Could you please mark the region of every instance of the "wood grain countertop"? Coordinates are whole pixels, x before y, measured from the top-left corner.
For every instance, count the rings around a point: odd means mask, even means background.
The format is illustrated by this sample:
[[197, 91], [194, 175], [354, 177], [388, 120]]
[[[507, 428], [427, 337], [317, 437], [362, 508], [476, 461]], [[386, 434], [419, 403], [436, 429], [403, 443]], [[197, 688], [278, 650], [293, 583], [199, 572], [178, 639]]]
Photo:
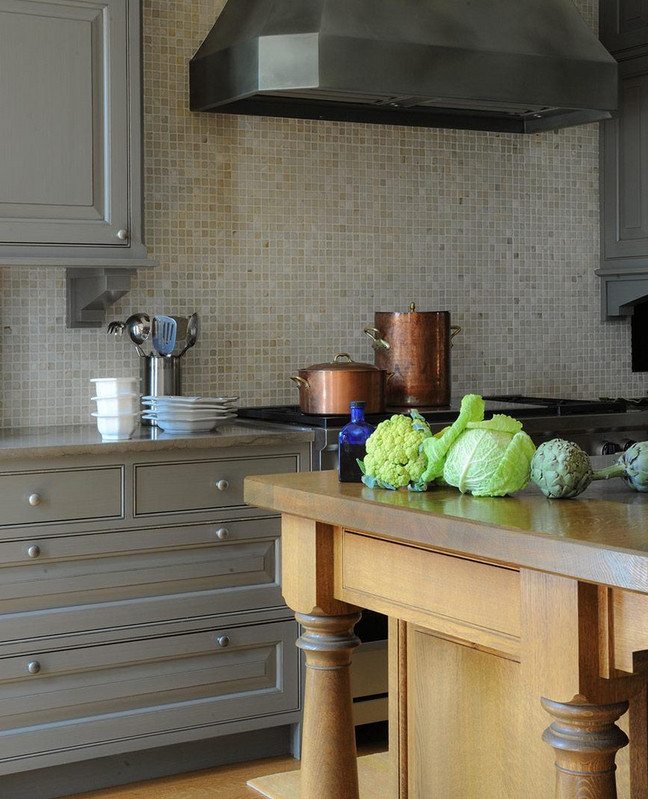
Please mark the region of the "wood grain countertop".
[[361, 484], [339, 483], [335, 471], [282, 475], [252, 476], [245, 479], [245, 501], [249, 504], [294, 516], [314, 519], [328, 524], [367, 532], [375, 536], [407, 544], [570, 577], [585, 581], [648, 593], [648, 495], [635, 492], [618, 479], [593, 483], [581, 497], [567, 500], [547, 500], [534, 485], [511, 497], [487, 498], [463, 495], [454, 488], [433, 488], [423, 493], [370, 489]]

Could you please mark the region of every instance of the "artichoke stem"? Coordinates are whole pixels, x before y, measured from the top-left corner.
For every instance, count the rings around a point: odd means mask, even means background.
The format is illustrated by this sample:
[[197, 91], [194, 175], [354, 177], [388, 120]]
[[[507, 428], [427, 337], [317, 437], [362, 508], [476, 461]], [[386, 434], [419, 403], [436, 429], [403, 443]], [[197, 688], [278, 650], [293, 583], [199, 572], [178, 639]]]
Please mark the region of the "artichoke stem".
[[595, 480], [608, 479], [616, 477], [625, 477], [625, 467], [616, 463], [606, 468], [594, 471], [592, 479]]

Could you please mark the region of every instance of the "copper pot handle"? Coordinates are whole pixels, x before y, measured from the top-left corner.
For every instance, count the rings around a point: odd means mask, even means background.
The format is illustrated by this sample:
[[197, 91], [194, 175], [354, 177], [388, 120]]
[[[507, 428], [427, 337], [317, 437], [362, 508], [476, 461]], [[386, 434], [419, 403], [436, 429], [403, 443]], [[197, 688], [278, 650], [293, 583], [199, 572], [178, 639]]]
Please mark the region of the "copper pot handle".
[[457, 325], [452, 325], [450, 326], [451, 336], [450, 335], [451, 340], [462, 331], [461, 327]]
[[372, 339], [372, 348], [377, 351], [382, 350], [390, 350], [390, 344], [382, 338], [380, 331], [374, 327], [365, 327], [364, 331], [367, 336]]
[[346, 362], [353, 363], [353, 359], [351, 358], [350, 354], [346, 353], [338, 353], [335, 357], [333, 362], [337, 363], [342, 362], [343, 359], [346, 359]]
[[300, 388], [302, 387], [306, 390], [310, 390], [310, 385], [308, 381], [301, 377], [292, 375], [288, 378], [296, 383]]

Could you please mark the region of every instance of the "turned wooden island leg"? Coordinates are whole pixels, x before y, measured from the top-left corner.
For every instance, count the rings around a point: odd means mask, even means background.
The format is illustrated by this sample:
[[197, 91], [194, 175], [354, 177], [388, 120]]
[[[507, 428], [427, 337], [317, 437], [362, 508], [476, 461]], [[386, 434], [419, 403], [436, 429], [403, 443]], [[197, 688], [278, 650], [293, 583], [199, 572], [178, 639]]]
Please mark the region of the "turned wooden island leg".
[[584, 697], [576, 696], [570, 703], [562, 703], [542, 698], [542, 706], [555, 720], [544, 732], [543, 739], [554, 748], [556, 757], [556, 799], [617, 799], [615, 757], [618, 750], [628, 744], [628, 736], [614, 723], [628, 710], [628, 701], [607, 705], [590, 705]]
[[300, 799], [358, 799], [357, 763], [350, 680], [351, 652], [360, 642], [353, 632], [353, 628], [360, 618], [360, 613], [356, 612], [341, 616], [323, 616], [297, 613], [296, 618], [305, 630], [296, 645], [305, 652], [306, 669], [305, 701], [303, 722]]

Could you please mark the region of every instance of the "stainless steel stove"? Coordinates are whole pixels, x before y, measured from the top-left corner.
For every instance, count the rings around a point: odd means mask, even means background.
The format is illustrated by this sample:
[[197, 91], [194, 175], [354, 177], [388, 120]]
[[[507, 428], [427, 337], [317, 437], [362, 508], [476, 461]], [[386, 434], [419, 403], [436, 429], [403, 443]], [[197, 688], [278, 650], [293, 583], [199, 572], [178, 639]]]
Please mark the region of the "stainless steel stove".
[[[525, 430], [537, 445], [554, 437], [562, 437], [575, 442], [590, 455], [620, 452], [636, 441], [648, 439], [648, 397], [639, 400], [609, 399], [576, 400], [515, 395], [485, 396], [487, 419], [495, 413], [505, 413], [521, 420]], [[344, 415], [316, 415], [302, 413], [297, 406], [264, 406], [239, 409], [240, 416], [313, 429], [315, 437], [312, 468], [318, 470], [337, 468], [337, 435], [349, 417]], [[446, 408], [418, 408], [435, 432], [452, 422], [458, 416], [459, 400]], [[369, 415], [366, 420], [375, 425], [394, 413], [407, 412], [408, 408], [390, 408], [386, 413]]]

